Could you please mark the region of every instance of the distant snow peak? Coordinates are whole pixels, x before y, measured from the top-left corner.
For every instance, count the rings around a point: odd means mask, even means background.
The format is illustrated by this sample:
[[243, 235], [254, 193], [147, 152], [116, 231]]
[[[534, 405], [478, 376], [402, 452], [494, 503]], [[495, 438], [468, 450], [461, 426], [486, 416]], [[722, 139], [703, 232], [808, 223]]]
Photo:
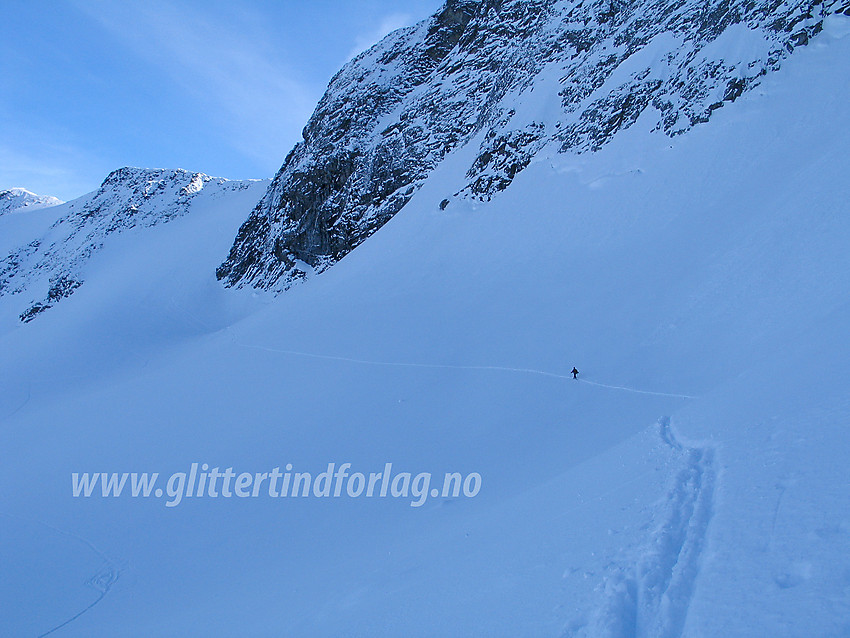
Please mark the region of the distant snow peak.
[[10, 212], [25, 210], [34, 210], [58, 205], [63, 203], [63, 201], [53, 196], [41, 196], [23, 188], [13, 188], [0, 191], [0, 215]]
[[123, 167], [110, 173], [96, 192], [67, 203], [59, 218], [42, 237], [35, 237], [27, 244], [15, 250], [0, 262], [0, 295], [34, 295], [20, 314], [21, 321], [30, 321], [62, 299], [71, 296], [83, 283], [86, 263], [114, 236], [132, 229], [146, 229], [172, 220], [190, 212], [193, 199], [208, 191], [213, 198], [226, 192], [242, 190], [249, 187], [252, 181], [231, 181], [181, 169], [150, 169]]

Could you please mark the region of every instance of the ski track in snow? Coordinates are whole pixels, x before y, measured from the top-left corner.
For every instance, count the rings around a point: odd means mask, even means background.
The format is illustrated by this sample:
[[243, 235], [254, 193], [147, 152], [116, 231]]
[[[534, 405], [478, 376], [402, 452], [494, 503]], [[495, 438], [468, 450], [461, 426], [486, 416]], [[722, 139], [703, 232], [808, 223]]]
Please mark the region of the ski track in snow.
[[31, 398], [31, 385], [29, 385], [27, 389], [27, 394], [25, 398], [13, 409], [8, 413], [0, 417], [0, 421], [4, 421], [12, 417], [19, 412], [30, 402]]
[[39, 634], [38, 638], [43, 638], [66, 626], [90, 610], [103, 600], [118, 577], [118, 572], [108, 567], [100, 571], [91, 579], [87, 583], [99, 591], [99, 596], [89, 605], [68, 619], [44, 633]]
[[120, 576], [121, 571], [115, 562], [88, 540], [73, 533], [55, 527], [44, 522], [25, 519], [15, 515], [0, 512], [0, 516], [42, 526], [54, 532], [81, 542], [102, 559], [104, 565], [85, 583], [98, 592], [97, 598], [84, 608], [66, 620], [44, 632], [39, 634], [37, 638], [43, 638], [66, 626], [90, 610], [103, 600]]
[[[235, 340], [236, 344], [242, 347], [274, 353], [311, 358], [344, 362], [362, 365], [417, 368], [507, 372], [538, 375], [552, 378], [573, 380], [571, 375], [564, 375], [536, 369], [499, 366], [467, 365], [456, 365], [429, 363], [403, 362], [392, 362], [368, 360], [330, 355], [326, 355], [247, 344]], [[690, 395], [643, 390], [624, 386], [609, 385], [580, 378], [576, 381], [599, 387], [641, 394], [687, 399], [696, 399], [697, 397]]]
[[577, 379], [577, 380], [587, 384], [610, 389], [626, 391], [634, 393], [677, 398], [688, 399], [696, 399], [697, 397], [690, 395], [652, 391], [642, 390], [625, 386], [610, 385], [583, 379]]
[[664, 443], [682, 454], [682, 466], [674, 476], [666, 496], [661, 500], [653, 519], [658, 521], [648, 540], [639, 550], [632, 564], [616, 567], [597, 590], [603, 597], [602, 605], [590, 622], [564, 634], [564, 638], [572, 637], [615, 638], [677, 638], [682, 635], [700, 568], [700, 558], [706, 543], [708, 527], [713, 513], [713, 501], [715, 485], [714, 450], [709, 447], [686, 447], [676, 437], [671, 428], [669, 417], [659, 420], [659, 433]]

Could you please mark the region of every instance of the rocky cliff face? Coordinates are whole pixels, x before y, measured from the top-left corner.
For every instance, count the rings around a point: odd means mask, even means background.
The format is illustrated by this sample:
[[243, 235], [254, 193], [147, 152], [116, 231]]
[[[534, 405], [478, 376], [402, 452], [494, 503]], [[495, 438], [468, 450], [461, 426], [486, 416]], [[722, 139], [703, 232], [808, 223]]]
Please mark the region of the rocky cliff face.
[[675, 136], [710, 118], [712, 112], [756, 86], [762, 76], [779, 68], [783, 59], [818, 34], [827, 14], [850, 11], [850, 0], [563, 0], [449, 0], [437, 14], [415, 26], [399, 30], [349, 63], [334, 77], [303, 132], [303, 140], [290, 152], [267, 192], [238, 233], [228, 257], [216, 274], [229, 286], [247, 285], [282, 291], [310, 271], [321, 272], [346, 255], [399, 211], [449, 152], [471, 143], [478, 149], [466, 175], [467, 185], [439, 203], [443, 209], [457, 196], [487, 200], [507, 186], [544, 146], [571, 153], [594, 152], [639, 119], [661, 134]]
[[224, 196], [229, 192], [246, 188], [252, 183], [227, 180], [181, 170], [122, 168], [112, 172], [95, 192], [68, 203], [56, 209], [58, 217], [44, 234], [15, 249], [0, 262], [0, 296], [21, 296], [21, 320], [28, 321], [72, 293], [83, 284], [86, 263], [114, 236], [136, 228], [149, 228], [189, 213], [193, 201], [202, 191], [212, 196]]

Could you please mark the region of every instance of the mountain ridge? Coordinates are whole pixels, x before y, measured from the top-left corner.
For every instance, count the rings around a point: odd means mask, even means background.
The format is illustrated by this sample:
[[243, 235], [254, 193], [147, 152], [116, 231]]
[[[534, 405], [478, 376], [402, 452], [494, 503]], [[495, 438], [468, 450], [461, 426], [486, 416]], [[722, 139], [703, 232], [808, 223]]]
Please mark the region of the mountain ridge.
[[280, 292], [312, 272], [322, 272], [354, 249], [401, 209], [449, 153], [468, 144], [478, 144], [477, 156], [467, 170], [468, 185], [438, 202], [443, 209], [457, 196], [487, 200], [504, 189], [544, 146], [556, 145], [560, 152], [593, 152], [633, 124], [648, 107], [658, 112], [652, 129], [672, 137], [708, 120], [714, 111], [757, 86], [764, 75], [778, 69], [783, 59], [820, 33], [826, 15], [850, 12], [847, 0], [754, 3], [749, 1], [681, 2], [464, 1], [449, 0], [433, 17], [393, 33], [349, 63], [335, 75], [304, 130], [303, 139], [289, 153], [266, 194], [243, 225], [216, 276], [228, 286], [248, 286]]
[[20, 320], [28, 322], [63, 299], [72, 295], [84, 282], [86, 265], [113, 237], [134, 229], [148, 229], [189, 214], [197, 196], [204, 192], [212, 197], [223, 197], [245, 189], [261, 180], [232, 181], [182, 169], [158, 169], [123, 167], [110, 172], [97, 190], [54, 208], [57, 216], [48, 226], [9, 252], [0, 263], [0, 295], [20, 299]]

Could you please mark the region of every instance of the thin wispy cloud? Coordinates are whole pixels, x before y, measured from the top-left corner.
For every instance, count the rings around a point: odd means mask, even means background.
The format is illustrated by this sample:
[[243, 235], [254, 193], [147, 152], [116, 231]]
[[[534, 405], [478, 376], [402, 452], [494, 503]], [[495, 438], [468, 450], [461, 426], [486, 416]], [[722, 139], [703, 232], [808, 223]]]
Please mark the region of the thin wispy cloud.
[[382, 18], [380, 22], [376, 25], [374, 29], [368, 32], [359, 34], [355, 37], [355, 43], [347, 56], [347, 60], [353, 59], [357, 55], [366, 50], [392, 32], [400, 28], [411, 25], [414, 19], [410, 14], [404, 13], [393, 13]]
[[79, 7], [111, 34], [116, 41], [155, 66], [168, 79], [201, 103], [207, 115], [217, 124], [235, 150], [270, 166], [278, 166], [309, 116], [321, 91], [297, 81], [263, 30], [261, 20], [246, 14], [238, 18], [194, 10], [186, 5], [177, 6], [164, 1], [142, 2], [82, 2]]
[[52, 195], [64, 200], [73, 199], [83, 194], [101, 181], [106, 175], [104, 166], [95, 158], [78, 148], [44, 140], [30, 140], [29, 144], [0, 142], [0, 189], [15, 187], [22, 187], [41, 195]]

